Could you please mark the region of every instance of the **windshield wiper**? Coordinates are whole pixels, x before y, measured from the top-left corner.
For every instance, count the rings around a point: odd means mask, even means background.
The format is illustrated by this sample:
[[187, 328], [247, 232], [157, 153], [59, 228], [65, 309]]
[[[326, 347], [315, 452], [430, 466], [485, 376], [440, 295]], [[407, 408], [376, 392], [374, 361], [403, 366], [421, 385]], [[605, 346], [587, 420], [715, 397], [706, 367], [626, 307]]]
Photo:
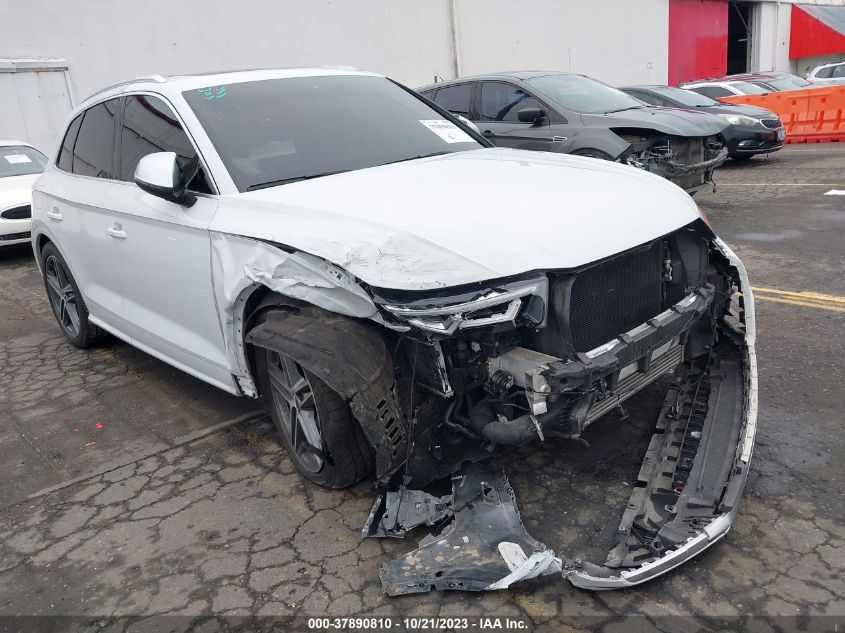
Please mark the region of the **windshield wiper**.
[[448, 154], [454, 152], [448, 151], [440, 151], [431, 153], [419, 155], [387, 162], [383, 163], [377, 166], [382, 166], [392, 164], [425, 158]]
[[642, 106], [634, 105], [636, 106], [631, 106], [624, 108], [619, 109], [605, 112], [605, 114], [608, 114], [621, 112], [641, 108], [646, 106]]
[[347, 172], [348, 170], [337, 170], [335, 171], [329, 171], [320, 173], [286, 178], [259, 183], [254, 184], [247, 187], [247, 191], [252, 191], [290, 183], [333, 175]]

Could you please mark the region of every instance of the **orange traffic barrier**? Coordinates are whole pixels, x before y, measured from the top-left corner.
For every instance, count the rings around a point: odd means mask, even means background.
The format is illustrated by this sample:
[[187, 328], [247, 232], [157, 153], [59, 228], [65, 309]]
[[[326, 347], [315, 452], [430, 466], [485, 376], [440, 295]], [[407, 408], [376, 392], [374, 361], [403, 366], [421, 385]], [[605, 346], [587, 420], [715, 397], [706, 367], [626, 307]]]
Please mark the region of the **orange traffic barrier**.
[[722, 97], [721, 101], [759, 106], [777, 113], [783, 123], [787, 133], [786, 143], [845, 141], [845, 86], [823, 86], [819, 87], [768, 93]]

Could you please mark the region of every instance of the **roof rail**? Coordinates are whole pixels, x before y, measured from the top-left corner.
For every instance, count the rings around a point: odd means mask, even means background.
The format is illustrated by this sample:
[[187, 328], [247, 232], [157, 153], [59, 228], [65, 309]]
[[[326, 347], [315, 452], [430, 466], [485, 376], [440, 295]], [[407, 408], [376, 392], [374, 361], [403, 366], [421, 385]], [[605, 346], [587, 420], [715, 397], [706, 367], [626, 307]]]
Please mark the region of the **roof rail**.
[[113, 84], [96, 91], [85, 98], [82, 102], [85, 102], [102, 93], [119, 87], [139, 82], [145, 82], [166, 83], [167, 79], [160, 75], [150, 75], [148, 76], [144, 76], [138, 77]]

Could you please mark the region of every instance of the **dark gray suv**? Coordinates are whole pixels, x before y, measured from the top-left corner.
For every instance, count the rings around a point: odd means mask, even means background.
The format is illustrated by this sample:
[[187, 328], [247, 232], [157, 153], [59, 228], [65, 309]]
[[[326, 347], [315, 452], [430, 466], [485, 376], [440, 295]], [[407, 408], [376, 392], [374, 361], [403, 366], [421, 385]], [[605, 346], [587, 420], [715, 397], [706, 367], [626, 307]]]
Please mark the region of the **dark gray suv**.
[[653, 107], [597, 80], [582, 75], [551, 72], [512, 72], [463, 78], [422, 87], [417, 91], [447, 110], [473, 121], [482, 133], [497, 146], [575, 154], [626, 163], [663, 176], [687, 190], [693, 192], [712, 179], [712, 172], [727, 158], [721, 133], [730, 125], [717, 117], [708, 114], [679, 109]]

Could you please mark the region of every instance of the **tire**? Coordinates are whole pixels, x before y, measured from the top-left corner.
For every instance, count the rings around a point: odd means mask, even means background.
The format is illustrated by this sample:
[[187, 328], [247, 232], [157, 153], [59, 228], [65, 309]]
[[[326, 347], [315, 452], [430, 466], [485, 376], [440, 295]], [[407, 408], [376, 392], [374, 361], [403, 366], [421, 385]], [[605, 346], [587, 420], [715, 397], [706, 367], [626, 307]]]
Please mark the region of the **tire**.
[[613, 161], [613, 158], [608, 154], [600, 150], [587, 148], [588, 149], [581, 149], [571, 152], [572, 155], [587, 157], [610, 161]]
[[[323, 487], [335, 489], [348, 487], [367, 477], [374, 469], [374, 454], [359, 424], [352, 414], [347, 402], [324, 382], [289, 356], [257, 347], [255, 357], [259, 388], [284, 446], [298, 472], [308, 480]], [[298, 404], [295, 409], [291, 405], [291, 393]], [[301, 384], [301, 389], [291, 389], [291, 384]], [[294, 414], [297, 420], [295, 426], [290, 423]]]
[[71, 274], [65, 260], [53, 244], [49, 242], [41, 252], [41, 269], [46, 293], [55, 318], [62, 332], [71, 344], [80, 349], [91, 347], [102, 336], [102, 330], [89, 322], [89, 314], [83, 298], [78, 286]]

